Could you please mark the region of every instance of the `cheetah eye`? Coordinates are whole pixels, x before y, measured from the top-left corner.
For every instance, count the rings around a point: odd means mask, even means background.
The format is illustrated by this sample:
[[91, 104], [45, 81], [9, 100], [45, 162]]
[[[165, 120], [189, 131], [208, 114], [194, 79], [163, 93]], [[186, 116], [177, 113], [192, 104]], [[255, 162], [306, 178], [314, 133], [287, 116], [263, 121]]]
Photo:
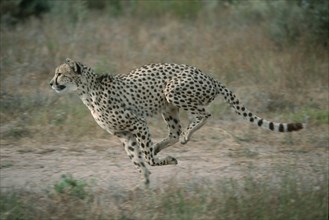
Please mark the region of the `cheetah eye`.
[[62, 73], [58, 73], [57, 75], [59, 76], [57, 77], [61, 76]]

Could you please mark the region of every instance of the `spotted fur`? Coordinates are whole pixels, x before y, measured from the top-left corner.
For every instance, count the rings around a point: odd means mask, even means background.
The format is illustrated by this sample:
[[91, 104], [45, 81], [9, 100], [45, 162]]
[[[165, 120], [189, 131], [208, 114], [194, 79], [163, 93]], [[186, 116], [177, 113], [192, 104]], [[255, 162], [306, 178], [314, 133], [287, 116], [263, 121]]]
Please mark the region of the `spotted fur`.
[[[283, 132], [297, 131], [303, 128], [302, 123], [277, 123], [266, 120], [255, 115], [242, 105], [234, 94], [221, 83], [195, 67], [182, 64], [170, 64], [166, 63], [145, 65], [132, 71], [126, 75], [97, 74], [89, 67], [67, 58], [65, 63], [56, 68], [54, 77], [50, 82], [51, 87], [58, 93], [76, 91], [83, 102], [88, 108], [99, 126], [120, 138], [129, 157], [142, 174], [146, 184], [149, 184], [149, 173], [145, 163], [154, 166], [177, 164], [177, 160], [170, 156], [161, 159], [156, 155], [162, 150], [172, 145], [180, 140], [180, 143], [185, 144], [190, 140], [192, 134], [204, 125], [211, 114], [205, 111], [205, 107], [214, 100], [217, 95], [222, 95], [236, 113], [257, 126], [274, 131]], [[151, 139], [149, 129], [147, 125], [146, 118], [158, 113], [161, 113], [168, 127], [168, 136], [158, 143], [154, 144]], [[190, 124], [182, 131], [179, 119], [179, 108], [184, 110], [189, 114]]]

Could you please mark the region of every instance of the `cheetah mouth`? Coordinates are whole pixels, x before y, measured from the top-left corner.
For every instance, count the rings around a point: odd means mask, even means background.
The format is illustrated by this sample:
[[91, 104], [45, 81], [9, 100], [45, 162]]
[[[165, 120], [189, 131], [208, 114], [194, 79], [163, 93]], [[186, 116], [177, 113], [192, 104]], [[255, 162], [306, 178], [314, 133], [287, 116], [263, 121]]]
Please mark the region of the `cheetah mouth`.
[[60, 92], [64, 90], [66, 87], [67, 86], [61, 85], [57, 85], [54, 89], [56, 92]]

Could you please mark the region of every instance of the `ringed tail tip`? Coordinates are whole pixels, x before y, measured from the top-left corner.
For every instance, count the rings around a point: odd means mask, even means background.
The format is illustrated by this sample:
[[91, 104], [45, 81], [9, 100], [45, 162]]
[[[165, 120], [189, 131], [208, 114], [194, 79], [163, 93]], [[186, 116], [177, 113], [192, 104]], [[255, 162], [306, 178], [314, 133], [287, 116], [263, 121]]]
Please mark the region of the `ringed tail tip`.
[[287, 125], [287, 131], [289, 132], [301, 130], [301, 129], [305, 128], [305, 125], [301, 123], [290, 123], [288, 124]]

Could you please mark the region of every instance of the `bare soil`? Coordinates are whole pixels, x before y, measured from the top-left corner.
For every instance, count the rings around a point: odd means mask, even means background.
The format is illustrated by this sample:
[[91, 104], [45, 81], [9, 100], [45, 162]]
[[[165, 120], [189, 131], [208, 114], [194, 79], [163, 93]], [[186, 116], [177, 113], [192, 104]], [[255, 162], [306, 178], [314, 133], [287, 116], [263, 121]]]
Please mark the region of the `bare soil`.
[[[178, 166], [150, 167], [151, 175], [151, 187], [160, 187], [175, 182], [179, 185], [203, 181], [218, 181], [222, 179], [238, 178], [251, 174], [261, 177], [275, 175], [276, 172], [282, 172], [282, 168], [292, 169], [303, 173], [311, 179], [324, 166], [328, 167], [328, 147], [327, 136], [316, 142], [309, 144], [299, 141], [310, 136], [309, 131], [305, 130], [297, 133], [283, 134], [265, 131], [241, 121], [242, 122], [227, 122], [223, 125], [210, 123], [194, 134], [191, 141], [185, 145], [177, 144], [161, 152], [158, 156], [170, 155], [178, 158]], [[74, 178], [82, 179], [98, 188], [109, 190], [129, 190], [142, 183], [139, 174], [131, 163], [118, 139], [109, 135], [109, 139], [100, 139], [71, 143], [50, 143], [40, 146], [30, 141], [19, 144], [2, 141], [0, 150], [1, 156], [1, 167], [0, 171], [1, 185], [1, 190], [16, 188], [27, 188], [33, 190], [47, 189], [60, 180], [62, 174], [72, 174]]]

